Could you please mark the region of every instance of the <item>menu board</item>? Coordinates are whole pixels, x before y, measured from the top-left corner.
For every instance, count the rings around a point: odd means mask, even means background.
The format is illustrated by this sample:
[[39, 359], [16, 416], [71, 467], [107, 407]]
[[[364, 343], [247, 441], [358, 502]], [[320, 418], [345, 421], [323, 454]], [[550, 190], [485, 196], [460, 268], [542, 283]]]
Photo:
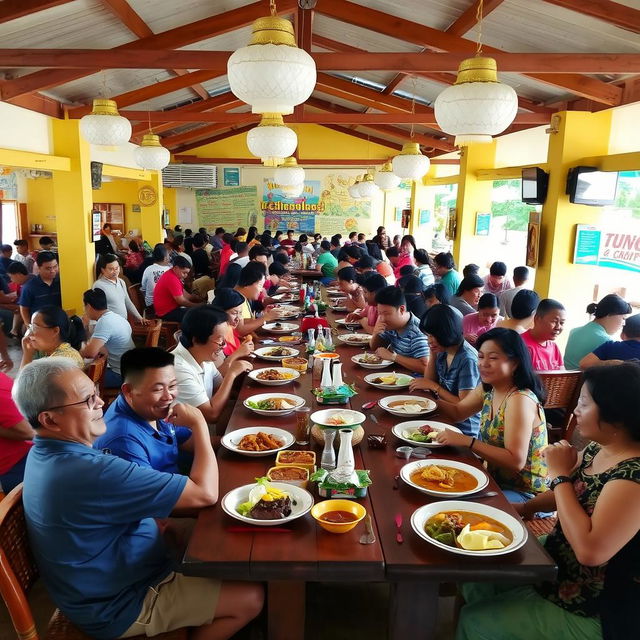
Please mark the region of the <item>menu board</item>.
[[258, 208], [257, 199], [257, 189], [254, 185], [240, 187], [208, 189], [195, 189], [197, 217], [199, 225], [210, 229], [220, 226], [228, 230], [234, 229], [240, 226], [246, 226], [257, 223], [252, 221], [257, 219]]

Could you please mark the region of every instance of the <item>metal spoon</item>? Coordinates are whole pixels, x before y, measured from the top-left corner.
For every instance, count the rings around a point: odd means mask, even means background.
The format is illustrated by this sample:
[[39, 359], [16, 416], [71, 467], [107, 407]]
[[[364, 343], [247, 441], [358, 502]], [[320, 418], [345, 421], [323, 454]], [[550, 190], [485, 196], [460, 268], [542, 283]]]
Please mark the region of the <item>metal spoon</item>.
[[477, 499], [493, 497], [498, 495], [498, 491], [489, 491], [476, 494], [472, 494], [465, 496], [456, 497], [455, 500], [473, 500]]
[[368, 513], [364, 521], [365, 529], [365, 533], [362, 534], [359, 540], [359, 543], [364, 545], [369, 544], [373, 544], [376, 540], [373, 530], [371, 517]]
[[396, 449], [396, 453], [397, 457], [403, 458], [404, 457], [407, 461], [410, 457], [414, 457], [419, 459], [423, 459], [431, 455], [431, 451], [424, 447], [401, 446]]

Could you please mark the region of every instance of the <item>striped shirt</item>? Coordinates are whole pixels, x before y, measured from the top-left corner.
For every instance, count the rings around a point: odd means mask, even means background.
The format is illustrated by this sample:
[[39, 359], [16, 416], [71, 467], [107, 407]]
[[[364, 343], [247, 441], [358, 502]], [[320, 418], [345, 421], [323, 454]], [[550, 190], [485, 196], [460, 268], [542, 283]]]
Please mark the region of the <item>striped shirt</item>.
[[429, 348], [426, 335], [421, 332], [419, 326], [420, 321], [415, 315], [411, 313], [408, 323], [400, 330], [388, 330], [379, 334], [379, 338], [384, 342], [388, 343], [390, 349], [399, 355], [414, 358], [421, 358], [429, 356]]

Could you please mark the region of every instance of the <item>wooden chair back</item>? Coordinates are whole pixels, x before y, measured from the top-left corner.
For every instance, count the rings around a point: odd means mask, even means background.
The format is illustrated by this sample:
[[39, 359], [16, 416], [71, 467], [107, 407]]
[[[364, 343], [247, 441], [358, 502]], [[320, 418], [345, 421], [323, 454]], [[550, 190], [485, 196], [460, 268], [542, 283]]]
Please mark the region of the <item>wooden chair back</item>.
[[144, 316], [145, 308], [144, 301], [141, 292], [141, 287], [140, 283], [129, 286], [128, 289], [129, 296], [141, 316]]
[[27, 598], [27, 594], [39, 575], [29, 544], [22, 500], [22, 483], [9, 493], [0, 503], [0, 593], [6, 606], [18, 637], [22, 640], [38, 640], [34, 619]]
[[163, 321], [160, 319], [149, 320], [149, 325], [142, 325], [136, 324], [132, 325], [132, 337], [136, 346], [153, 347], [157, 347], [162, 330]]
[[539, 375], [546, 393], [546, 400], [544, 404], [544, 409], [562, 409], [566, 411], [562, 423], [554, 426], [561, 428], [561, 437], [566, 438], [569, 426], [578, 398], [580, 391], [582, 379], [582, 371], [570, 371], [561, 370], [555, 371], [540, 372]]
[[87, 376], [97, 385], [101, 385], [105, 371], [106, 367], [106, 357], [100, 356], [93, 360], [90, 364], [85, 367], [84, 371]]

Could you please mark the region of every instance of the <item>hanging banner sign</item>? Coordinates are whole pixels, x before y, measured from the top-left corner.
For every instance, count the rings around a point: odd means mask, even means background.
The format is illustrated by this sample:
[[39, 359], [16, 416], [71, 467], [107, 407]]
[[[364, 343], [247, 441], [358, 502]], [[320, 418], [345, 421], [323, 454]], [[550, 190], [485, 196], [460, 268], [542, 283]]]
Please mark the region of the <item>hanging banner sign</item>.
[[624, 224], [629, 230], [623, 232], [611, 229], [600, 229], [587, 225], [577, 225], [576, 243], [574, 251], [574, 264], [587, 264], [618, 269], [640, 273], [640, 224], [629, 221]]

